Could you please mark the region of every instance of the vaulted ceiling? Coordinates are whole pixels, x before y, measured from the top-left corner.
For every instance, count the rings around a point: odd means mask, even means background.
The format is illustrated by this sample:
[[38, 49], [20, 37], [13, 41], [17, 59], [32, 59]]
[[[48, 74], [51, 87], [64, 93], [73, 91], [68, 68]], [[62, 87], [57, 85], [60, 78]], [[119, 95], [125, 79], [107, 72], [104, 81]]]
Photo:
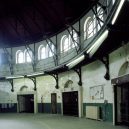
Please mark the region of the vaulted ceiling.
[[96, 0], [0, 0], [0, 47], [11, 47], [24, 45], [26, 43], [31, 43], [36, 42], [42, 39], [55, 34], [56, 33], [60, 31], [68, 25], [66, 24], [70, 24], [72, 23], [82, 15], [86, 12], [91, 5], [95, 3]]

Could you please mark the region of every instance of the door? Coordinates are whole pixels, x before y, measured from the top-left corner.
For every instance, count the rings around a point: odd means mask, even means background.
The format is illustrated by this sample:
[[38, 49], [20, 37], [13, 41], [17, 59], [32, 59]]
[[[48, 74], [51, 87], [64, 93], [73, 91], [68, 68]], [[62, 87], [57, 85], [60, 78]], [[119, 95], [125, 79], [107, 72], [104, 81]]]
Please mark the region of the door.
[[119, 124], [125, 125], [129, 125], [129, 84], [123, 84], [116, 87], [116, 89], [115, 95], [116, 95], [115, 99], [116, 103], [115, 101], [116, 107], [115, 105], [116, 109], [115, 112], [116, 110], [116, 123]]
[[24, 113], [22, 112], [29, 113], [34, 113], [34, 95], [19, 95], [17, 96], [18, 102], [19, 113]]
[[51, 110], [52, 114], [56, 114], [57, 112], [57, 98], [56, 93], [52, 93], [51, 96]]
[[79, 113], [78, 108], [78, 91], [75, 91], [71, 92], [66, 92], [62, 93], [63, 105], [63, 114], [66, 115], [74, 116], [78, 116], [78, 111]]
[[121, 96], [121, 101], [122, 99], [121, 104], [121, 120], [122, 124], [127, 125], [129, 125], [129, 83], [127, 86], [127, 84], [121, 87], [121, 93], [122, 91]]

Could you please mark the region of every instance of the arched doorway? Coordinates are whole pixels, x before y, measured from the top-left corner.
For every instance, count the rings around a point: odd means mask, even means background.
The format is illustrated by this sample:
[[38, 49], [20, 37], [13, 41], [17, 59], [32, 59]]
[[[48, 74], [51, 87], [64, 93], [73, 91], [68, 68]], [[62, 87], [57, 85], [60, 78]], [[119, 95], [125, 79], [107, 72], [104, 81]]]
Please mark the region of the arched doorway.
[[118, 74], [118, 78], [116, 78], [112, 80], [112, 84], [114, 85], [114, 101], [115, 109], [114, 107], [115, 111], [115, 122], [116, 124], [129, 125], [129, 62], [125, 62], [121, 67]]
[[18, 103], [17, 110], [19, 113], [37, 113], [37, 95], [36, 91], [28, 91], [28, 87], [27, 86], [23, 86], [19, 89], [21, 90], [17, 93], [17, 99]]
[[18, 103], [18, 107], [19, 113], [34, 113], [34, 95], [32, 94], [23, 94], [25, 95], [22, 94], [17, 96]]
[[64, 90], [62, 92], [62, 106], [63, 112], [62, 110], [63, 115], [75, 116], [80, 117], [81, 117], [81, 105], [80, 107], [81, 103], [81, 87], [77, 86], [79, 87], [74, 87], [73, 82], [72, 80], [68, 80], [64, 85]]

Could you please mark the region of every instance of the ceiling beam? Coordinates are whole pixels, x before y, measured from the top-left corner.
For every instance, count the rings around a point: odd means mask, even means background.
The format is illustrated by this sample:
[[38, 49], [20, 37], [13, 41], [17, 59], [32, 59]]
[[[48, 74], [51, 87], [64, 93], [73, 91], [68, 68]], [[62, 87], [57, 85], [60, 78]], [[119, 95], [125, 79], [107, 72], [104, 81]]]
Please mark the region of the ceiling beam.
[[21, 25], [22, 25], [24, 30], [26, 30], [31, 37], [32, 39], [33, 37], [33, 35], [32, 30], [24, 19], [24, 17], [20, 15], [21, 16], [16, 16], [16, 20], [18, 20]]

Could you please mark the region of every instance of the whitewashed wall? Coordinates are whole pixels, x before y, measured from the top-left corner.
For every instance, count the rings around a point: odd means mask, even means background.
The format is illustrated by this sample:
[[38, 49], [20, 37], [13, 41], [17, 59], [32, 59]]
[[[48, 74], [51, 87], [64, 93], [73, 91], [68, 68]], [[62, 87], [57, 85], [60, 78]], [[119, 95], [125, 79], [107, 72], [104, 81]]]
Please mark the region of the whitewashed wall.
[[[83, 90], [83, 103], [102, 103], [105, 101], [103, 100], [108, 100], [109, 103], [113, 103], [113, 88], [109, 79], [109, 81], [105, 80], [104, 76], [106, 72], [105, 65], [98, 60], [82, 67], [82, 80], [83, 86], [82, 84]], [[44, 102], [51, 102], [51, 93], [57, 93], [58, 95], [58, 102], [61, 102], [61, 92], [62, 92], [64, 88], [64, 84], [69, 80], [72, 80], [73, 82], [74, 83], [70, 86], [73, 87], [79, 87], [78, 84], [79, 79], [77, 74], [73, 71], [70, 71], [66, 72], [59, 74], [59, 89], [55, 89], [56, 82], [52, 76], [46, 76], [38, 77], [37, 80], [37, 88], [38, 102], [41, 102], [41, 99], [42, 95], [44, 98]], [[16, 99], [16, 95], [17, 93], [23, 85], [24, 85], [28, 86], [28, 90], [32, 91], [34, 87], [32, 80], [28, 79], [15, 79], [14, 82], [14, 88], [15, 92], [13, 94], [11, 91], [11, 86], [9, 82], [0, 82], [0, 90], [1, 92], [0, 97], [0, 101], [3, 102], [7, 102], [13, 100], [15, 103]], [[115, 51], [110, 54], [110, 73], [111, 79], [118, 77], [119, 70], [120, 70], [123, 64], [127, 61], [127, 57], [129, 57], [129, 44], [125, 46], [127, 47], [122, 47]], [[90, 97], [90, 87], [96, 86], [98, 85], [104, 85], [104, 99], [98, 100], [92, 100]], [[6, 94], [7, 92], [9, 97], [3, 97], [6, 96]]]

